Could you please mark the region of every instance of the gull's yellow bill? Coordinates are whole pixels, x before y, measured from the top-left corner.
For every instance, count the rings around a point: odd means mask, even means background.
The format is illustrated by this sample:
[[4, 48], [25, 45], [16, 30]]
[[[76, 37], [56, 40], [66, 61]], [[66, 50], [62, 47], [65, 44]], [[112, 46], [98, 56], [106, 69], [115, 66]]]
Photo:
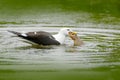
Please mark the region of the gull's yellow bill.
[[77, 34], [77, 32], [72, 32], [72, 34]]
[[69, 35], [76, 35], [78, 33], [76, 32], [69, 32]]

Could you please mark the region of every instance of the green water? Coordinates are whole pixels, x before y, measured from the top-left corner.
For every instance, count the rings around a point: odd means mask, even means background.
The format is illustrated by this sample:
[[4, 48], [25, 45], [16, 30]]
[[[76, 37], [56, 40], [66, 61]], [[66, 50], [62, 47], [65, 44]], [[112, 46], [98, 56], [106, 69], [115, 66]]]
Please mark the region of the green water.
[[[120, 80], [120, 37], [120, 0], [27, 0], [0, 0], [0, 80]], [[81, 47], [77, 46], [73, 46], [72, 40], [68, 37], [66, 39], [64, 45], [58, 46], [39, 46], [34, 44], [26, 43], [26, 41], [15, 36], [6, 30], [12, 30], [21, 32], [38, 31], [42, 30], [47, 31], [53, 34], [57, 33], [61, 27], [68, 27], [72, 29], [77, 32], [79, 37], [83, 40], [85, 44]]]

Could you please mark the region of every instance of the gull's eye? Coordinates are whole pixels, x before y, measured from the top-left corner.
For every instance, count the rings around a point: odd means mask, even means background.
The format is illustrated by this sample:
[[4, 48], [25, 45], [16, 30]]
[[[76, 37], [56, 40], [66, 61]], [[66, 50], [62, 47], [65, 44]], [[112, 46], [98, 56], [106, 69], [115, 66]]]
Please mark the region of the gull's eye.
[[67, 29], [67, 31], [70, 31], [70, 29]]

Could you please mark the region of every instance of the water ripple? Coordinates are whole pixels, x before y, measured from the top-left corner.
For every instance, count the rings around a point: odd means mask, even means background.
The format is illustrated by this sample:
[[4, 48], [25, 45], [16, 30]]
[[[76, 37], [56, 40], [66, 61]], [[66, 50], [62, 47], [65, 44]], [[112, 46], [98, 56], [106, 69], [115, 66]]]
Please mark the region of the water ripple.
[[[120, 42], [119, 37], [120, 39], [120, 36], [118, 35], [120, 32], [119, 30], [100, 29], [86, 28], [74, 28], [72, 29], [78, 32], [78, 36], [83, 40], [85, 44], [82, 46], [81, 47], [73, 46], [73, 42], [72, 42], [69, 37], [65, 42], [66, 43], [65, 45], [57, 46], [53, 46], [41, 47], [37, 45], [33, 45], [26, 43], [21, 39], [13, 36], [13, 35], [8, 33], [6, 30], [11, 29], [18, 31], [16, 30], [18, 30], [22, 32], [22, 30], [25, 32], [31, 31], [34, 28], [24, 28], [24, 31], [23, 28], [1, 28], [0, 31], [0, 44], [1, 42], [0, 48], [1, 46], [0, 55], [0, 64], [40, 64], [49, 66], [52, 65], [61, 65], [62, 67], [67, 66], [72, 68], [77, 66], [79, 67], [83, 65], [87, 67], [88, 64], [92, 64], [95, 66], [96, 64], [96, 66], [100, 64], [100, 65], [111, 62], [115, 62], [115, 63], [120, 61], [118, 52]], [[59, 29], [59, 28], [46, 28], [48, 27], [42, 28], [37, 27], [33, 30], [35, 31], [38, 30], [42, 30], [49, 31], [49, 29], [51, 33], [56, 33]], [[12, 36], [14, 37], [11, 37]], [[118, 51], [115, 51], [116, 50]]]

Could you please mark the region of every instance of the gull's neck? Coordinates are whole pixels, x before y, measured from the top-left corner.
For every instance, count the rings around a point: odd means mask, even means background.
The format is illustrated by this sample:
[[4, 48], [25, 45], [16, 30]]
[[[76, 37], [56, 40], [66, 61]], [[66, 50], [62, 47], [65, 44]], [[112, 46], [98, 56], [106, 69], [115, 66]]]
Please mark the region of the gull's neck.
[[65, 40], [65, 36], [66, 37], [63, 33], [62, 35], [60, 32], [57, 34], [52, 36], [59, 42], [61, 43], [59, 44], [63, 44]]

